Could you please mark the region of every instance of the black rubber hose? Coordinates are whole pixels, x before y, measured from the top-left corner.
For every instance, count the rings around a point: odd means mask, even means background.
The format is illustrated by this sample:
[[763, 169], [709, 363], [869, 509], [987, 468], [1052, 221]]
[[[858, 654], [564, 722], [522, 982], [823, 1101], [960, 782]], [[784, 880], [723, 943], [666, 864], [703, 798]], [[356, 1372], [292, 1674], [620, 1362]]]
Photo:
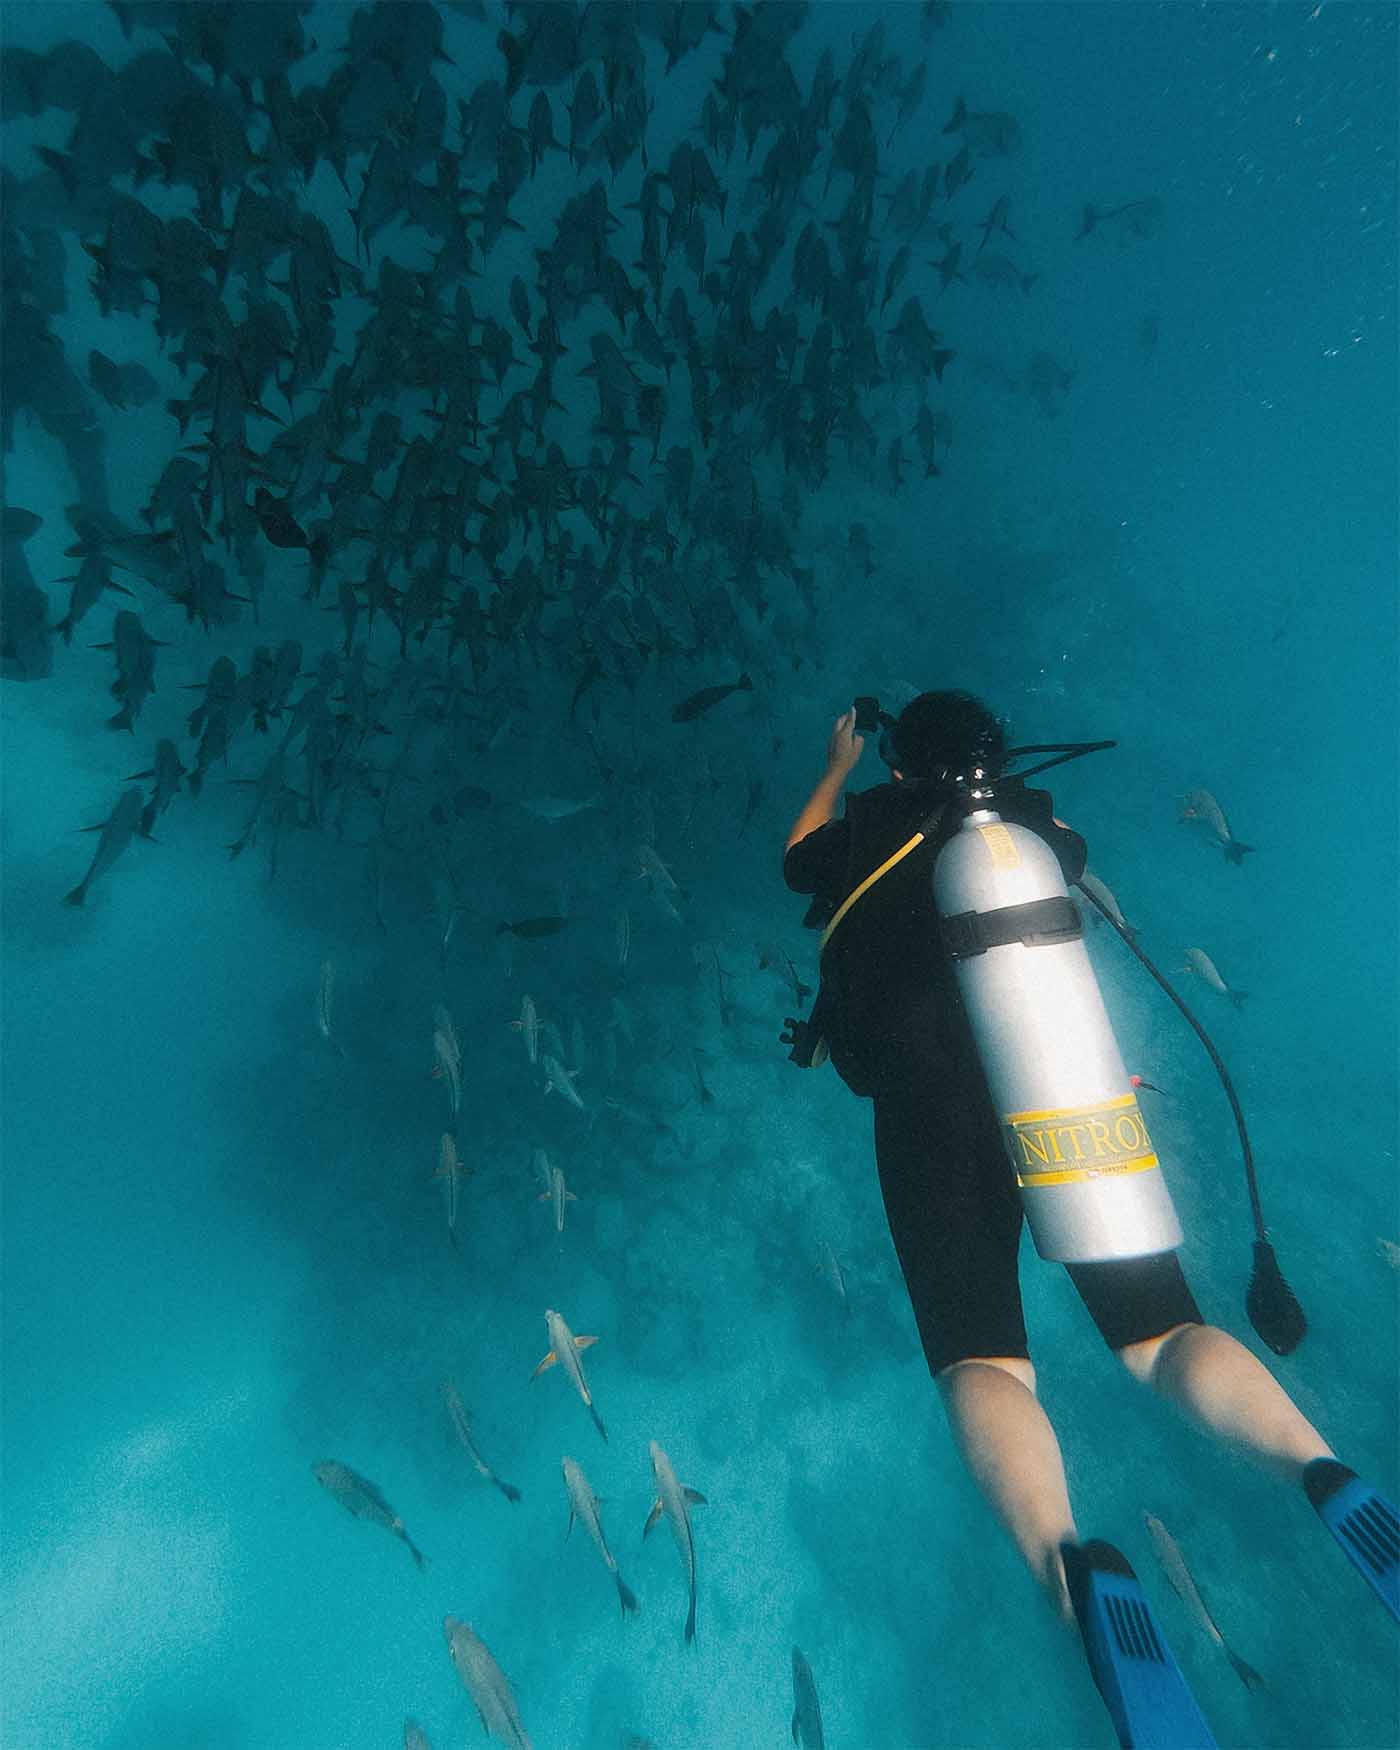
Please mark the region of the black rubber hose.
[[1093, 893], [1076, 881], [1075, 885], [1115, 930], [1184, 1017], [1202, 1043], [1218, 1075], [1234, 1115], [1243, 1156], [1254, 1229], [1253, 1268], [1246, 1298], [1246, 1312], [1255, 1331], [1276, 1354], [1287, 1354], [1297, 1347], [1307, 1329], [1307, 1321], [1296, 1296], [1283, 1278], [1266, 1231], [1252, 1150], [1242, 1110], [1227, 1069], [1208, 1035], [1160, 971]]

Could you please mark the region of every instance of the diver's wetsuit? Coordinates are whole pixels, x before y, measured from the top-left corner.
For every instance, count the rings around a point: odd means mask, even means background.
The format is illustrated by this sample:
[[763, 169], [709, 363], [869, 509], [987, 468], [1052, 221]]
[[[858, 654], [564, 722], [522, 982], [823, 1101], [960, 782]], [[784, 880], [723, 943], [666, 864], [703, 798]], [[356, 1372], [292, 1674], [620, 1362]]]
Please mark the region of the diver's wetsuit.
[[[935, 1374], [957, 1360], [980, 1356], [1029, 1357], [1017, 1272], [1022, 1209], [951, 962], [941, 946], [931, 873], [938, 852], [962, 821], [950, 808], [937, 829], [862, 896], [842, 920], [823, 957], [819, 1022], [836, 1068], [854, 1092], [874, 1098], [876, 1156], [886, 1211], [930, 1369]], [[783, 870], [790, 889], [836, 904], [919, 829], [936, 804], [910, 784], [890, 783], [848, 797], [844, 817], [815, 830], [788, 850]], [[1066, 1267], [1106, 1342], [1114, 1349], [1202, 1319], [1174, 1252], [1148, 1258]], [[1050, 793], [1026, 789], [997, 799], [998, 813], [1037, 832], [1056, 853], [1068, 883], [1083, 873], [1087, 849], [1078, 834], [1054, 825]]]

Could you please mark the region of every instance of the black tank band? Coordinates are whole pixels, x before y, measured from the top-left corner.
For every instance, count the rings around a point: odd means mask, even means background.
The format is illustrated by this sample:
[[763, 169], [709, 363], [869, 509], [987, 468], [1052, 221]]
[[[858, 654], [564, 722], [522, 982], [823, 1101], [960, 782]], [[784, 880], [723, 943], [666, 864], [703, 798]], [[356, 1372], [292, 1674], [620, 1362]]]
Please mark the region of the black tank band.
[[993, 947], [1019, 942], [1029, 947], [1062, 943], [1080, 938], [1084, 931], [1077, 906], [1068, 897], [1056, 896], [982, 913], [967, 912], [941, 920], [941, 937], [947, 951], [954, 960], [975, 957]]

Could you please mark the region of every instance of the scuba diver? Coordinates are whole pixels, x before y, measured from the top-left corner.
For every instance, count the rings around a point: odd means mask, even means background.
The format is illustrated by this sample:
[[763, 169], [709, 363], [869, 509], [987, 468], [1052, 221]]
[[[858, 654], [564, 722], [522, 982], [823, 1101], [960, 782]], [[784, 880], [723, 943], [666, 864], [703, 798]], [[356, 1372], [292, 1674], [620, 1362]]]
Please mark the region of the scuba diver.
[[[1003, 725], [985, 704], [963, 691], [924, 692], [893, 719], [867, 698], [834, 722], [824, 774], [791, 827], [783, 864], [787, 886], [814, 899], [806, 923], [825, 923], [818, 999], [807, 1021], [789, 1021], [793, 1060], [805, 1067], [829, 1057], [848, 1087], [871, 1100], [880, 1190], [923, 1347], [960, 1456], [1061, 1620], [1079, 1626], [1090, 1669], [1124, 1745], [1200, 1746], [1214, 1743], [1126, 1559], [1109, 1543], [1079, 1540], [1057, 1436], [1037, 1397], [1017, 1275], [1023, 1218], [1043, 1256], [1060, 1258], [1104, 1340], [1129, 1372], [1197, 1424], [1306, 1492], [1348, 1557], [1397, 1615], [1395, 1509], [1346, 1468], [1253, 1352], [1203, 1319], [1175, 1251], [1181, 1237], [1143, 1126], [1136, 1158], [1105, 1172], [1013, 1172], [1017, 1121], [1115, 1109], [1131, 1129], [1137, 1101], [1109, 1033], [1105, 1051], [1118, 1068], [1099, 1106], [1070, 1105], [1043, 1082], [1022, 1100], [994, 1088], [987, 1038], [999, 1035], [1004, 1059], [1069, 1049], [1077, 1078], [1076, 1019], [1061, 1000], [1026, 1021], [1018, 1054], [1014, 1008], [1035, 970], [973, 1002], [968, 969], [1017, 954], [1037, 969], [1068, 940], [1092, 982], [1077, 912], [1065, 892], [1085, 872], [1085, 840], [1055, 817], [1051, 796], [1004, 771], [1016, 754], [1058, 751], [1063, 759], [1096, 747], [1008, 749]], [[949, 867], [970, 842], [980, 870], [1041, 859], [1042, 893], [1026, 905], [967, 900], [962, 870]], [[837, 802], [872, 729], [891, 780]], [[1125, 1615], [1148, 1629], [1135, 1649], [1112, 1629]], [[960, 948], [949, 923], [978, 926], [986, 940]]]

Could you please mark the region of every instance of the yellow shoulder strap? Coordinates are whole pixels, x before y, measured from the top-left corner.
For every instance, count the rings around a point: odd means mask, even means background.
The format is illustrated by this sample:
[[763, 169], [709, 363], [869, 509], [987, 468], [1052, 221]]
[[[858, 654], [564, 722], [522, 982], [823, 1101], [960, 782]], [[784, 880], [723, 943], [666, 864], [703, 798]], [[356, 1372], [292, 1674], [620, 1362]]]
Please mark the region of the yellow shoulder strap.
[[847, 913], [860, 897], [902, 859], [925, 841], [925, 832], [921, 830], [912, 837], [863, 880], [844, 900], [822, 933], [819, 944], [819, 958], [831, 937]]

